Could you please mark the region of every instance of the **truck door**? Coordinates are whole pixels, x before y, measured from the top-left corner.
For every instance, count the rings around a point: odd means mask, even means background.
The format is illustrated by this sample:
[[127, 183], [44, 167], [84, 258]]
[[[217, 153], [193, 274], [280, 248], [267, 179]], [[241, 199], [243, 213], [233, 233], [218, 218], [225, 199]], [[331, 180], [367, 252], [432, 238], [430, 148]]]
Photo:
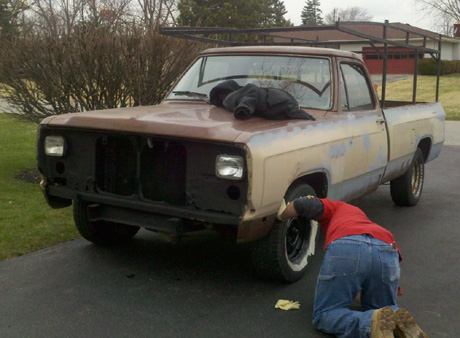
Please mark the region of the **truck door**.
[[388, 151], [387, 136], [384, 117], [378, 103], [378, 99], [373, 88], [368, 74], [362, 64], [344, 59], [338, 65], [339, 88], [338, 109], [339, 121], [343, 124], [341, 134], [348, 149], [346, 156], [343, 181], [331, 189], [331, 197], [343, 200], [348, 200], [378, 188], [388, 160]]

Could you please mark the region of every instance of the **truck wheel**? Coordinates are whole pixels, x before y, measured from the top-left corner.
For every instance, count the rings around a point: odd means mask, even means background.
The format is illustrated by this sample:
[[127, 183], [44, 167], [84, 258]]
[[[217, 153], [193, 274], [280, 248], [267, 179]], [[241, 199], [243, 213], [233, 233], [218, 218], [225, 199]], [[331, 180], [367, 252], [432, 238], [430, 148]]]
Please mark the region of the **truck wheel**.
[[413, 159], [411, 165], [405, 174], [398, 178], [390, 182], [390, 190], [392, 199], [395, 204], [399, 206], [413, 206], [417, 204], [421, 197], [424, 180], [424, 159], [423, 154], [420, 148], [417, 148]]
[[[269, 234], [264, 238], [254, 243], [252, 249], [252, 260], [255, 270], [265, 277], [290, 282], [294, 282], [300, 279], [305, 273], [310, 257], [314, 256], [318, 230], [318, 223], [307, 219], [303, 217], [298, 217], [283, 221], [276, 220]], [[308, 185], [304, 184], [290, 189], [285, 196], [286, 202], [291, 201], [298, 197], [309, 195], [316, 195], [314, 189]]]
[[114, 245], [124, 243], [128, 241], [139, 231], [139, 227], [105, 221], [90, 221], [88, 218], [87, 209], [88, 203], [82, 201], [76, 200], [73, 205], [73, 211], [74, 219], [77, 229], [83, 238], [98, 245]]

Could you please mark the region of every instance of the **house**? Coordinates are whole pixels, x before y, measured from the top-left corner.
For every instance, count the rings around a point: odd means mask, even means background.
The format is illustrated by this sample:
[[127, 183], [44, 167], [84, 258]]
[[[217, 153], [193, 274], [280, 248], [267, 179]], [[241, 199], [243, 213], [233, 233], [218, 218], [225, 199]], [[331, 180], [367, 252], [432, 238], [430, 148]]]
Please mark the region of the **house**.
[[[339, 22], [335, 25], [327, 26], [304, 26], [305, 30], [279, 31], [275, 34], [275, 42], [287, 42], [297, 44], [324, 46], [363, 54], [363, 59], [371, 74], [381, 74], [383, 70], [383, 56], [384, 44], [382, 39], [386, 38], [397, 46], [387, 44], [387, 74], [413, 74], [416, 62], [420, 59], [431, 57], [426, 48], [437, 52], [441, 51], [441, 60], [460, 60], [460, 24], [453, 25], [456, 37], [450, 37], [403, 23], [388, 23], [382, 24], [371, 22]], [[421, 51], [406, 46], [418, 46], [425, 49]], [[369, 38], [374, 40], [369, 44]]]

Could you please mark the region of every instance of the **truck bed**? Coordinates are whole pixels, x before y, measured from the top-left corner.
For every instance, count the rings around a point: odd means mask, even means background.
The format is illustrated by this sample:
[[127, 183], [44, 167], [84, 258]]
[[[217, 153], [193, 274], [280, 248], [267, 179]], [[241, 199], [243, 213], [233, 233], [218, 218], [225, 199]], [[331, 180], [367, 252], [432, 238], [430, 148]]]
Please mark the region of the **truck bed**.
[[444, 129], [445, 113], [440, 103], [413, 103], [398, 101], [387, 101], [388, 107], [383, 110], [385, 117], [387, 126], [389, 145], [388, 165], [384, 177], [384, 181], [388, 181], [394, 179], [401, 173], [402, 169], [408, 168], [410, 164], [416, 148], [420, 143], [420, 140], [424, 139], [432, 144], [426, 144], [427, 150], [425, 154], [425, 163], [437, 158], [444, 142]]

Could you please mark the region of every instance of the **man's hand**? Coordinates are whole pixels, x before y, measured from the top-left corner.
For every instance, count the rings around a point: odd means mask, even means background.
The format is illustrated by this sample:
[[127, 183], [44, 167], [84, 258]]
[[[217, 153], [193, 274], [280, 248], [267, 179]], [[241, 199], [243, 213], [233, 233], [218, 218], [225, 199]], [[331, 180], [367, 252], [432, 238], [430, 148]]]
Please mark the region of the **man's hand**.
[[277, 219], [282, 221], [286, 220], [283, 217], [284, 211], [286, 210], [287, 206], [285, 201], [283, 197], [283, 199], [277, 215]]
[[294, 217], [296, 217], [298, 216], [297, 212], [294, 207], [294, 203], [290, 202], [286, 205], [286, 203], [284, 199], [283, 198], [282, 203], [278, 212], [277, 217], [279, 220], [284, 221]]

